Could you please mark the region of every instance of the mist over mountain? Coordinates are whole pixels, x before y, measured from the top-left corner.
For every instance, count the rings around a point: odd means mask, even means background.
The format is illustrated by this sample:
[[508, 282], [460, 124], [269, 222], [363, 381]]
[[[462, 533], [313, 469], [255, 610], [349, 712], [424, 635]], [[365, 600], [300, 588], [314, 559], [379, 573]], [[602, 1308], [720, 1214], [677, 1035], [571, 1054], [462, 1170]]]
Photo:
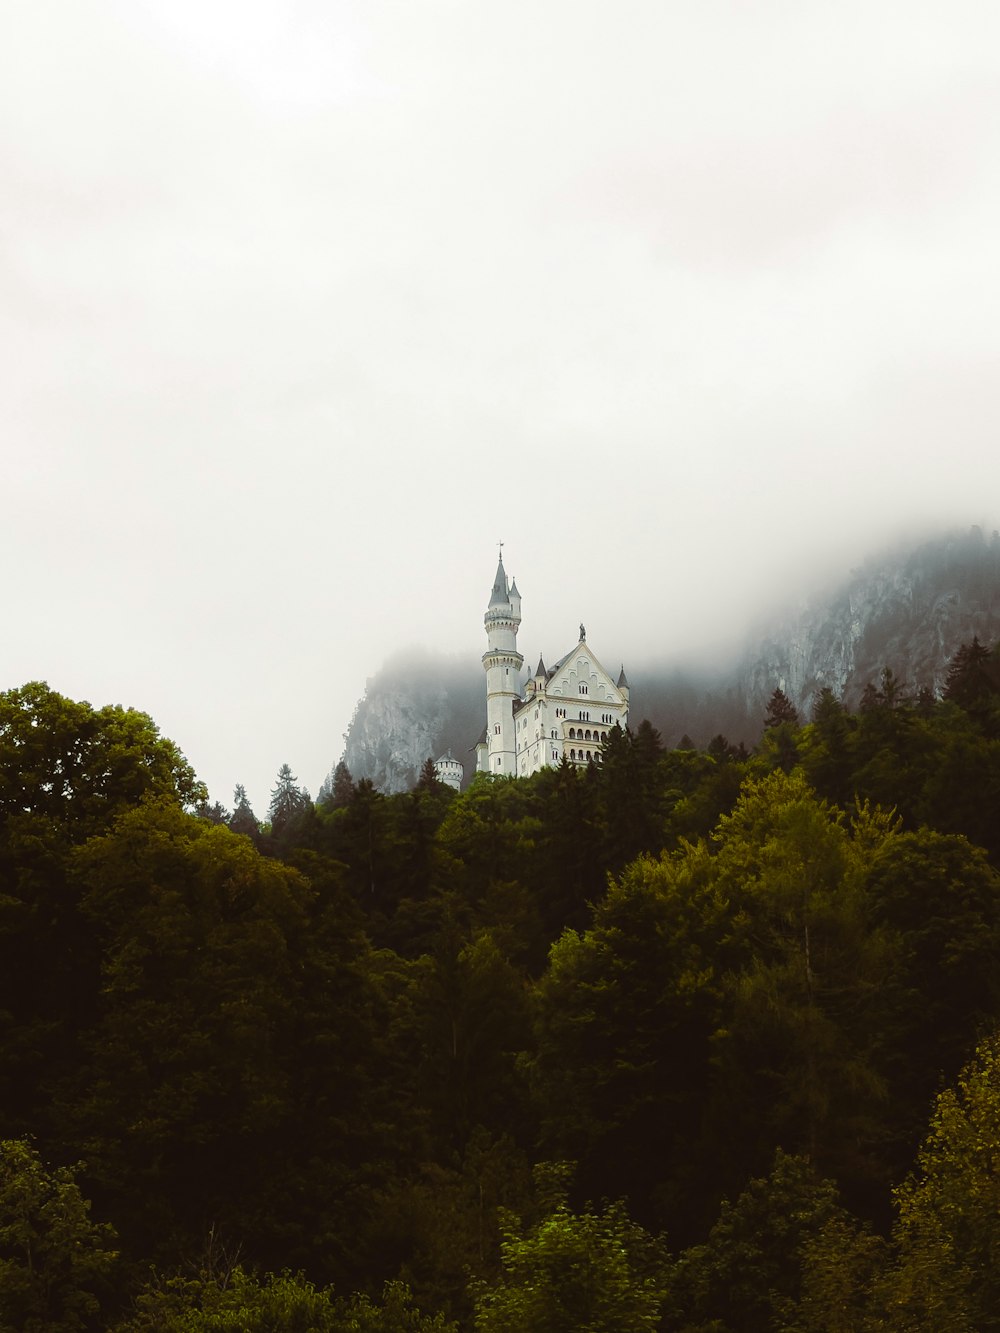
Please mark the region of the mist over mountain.
[[[886, 665], [913, 691], [925, 687], [940, 694], [949, 661], [960, 645], [977, 635], [986, 644], [1000, 639], [1000, 535], [975, 527], [871, 557], [839, 582], [766, 619], [750, 635], [738, 662], [681, 668], [664, 657], [629, 667], [634, 722], [648, 718], [672, 747], [685, 735], [700, 746], [719, 733], [752, 746], [759, 739], [768, 697], [779, 686], [806, 720], [816, 693], [827, 686], [850, 707], [856, 707], [867, 683], [876, 682]], [[346, 734], [342, 758], [356, 779], [367, 778], [386, 793], [406, 790], [414, 784], [423, 761], [449, 751], [465, 764], [467, 781], [475, 770], [472, 748], [484, 725], [485, 681], [480, 661], [411, 652], [394, 656], [368, 682]]]

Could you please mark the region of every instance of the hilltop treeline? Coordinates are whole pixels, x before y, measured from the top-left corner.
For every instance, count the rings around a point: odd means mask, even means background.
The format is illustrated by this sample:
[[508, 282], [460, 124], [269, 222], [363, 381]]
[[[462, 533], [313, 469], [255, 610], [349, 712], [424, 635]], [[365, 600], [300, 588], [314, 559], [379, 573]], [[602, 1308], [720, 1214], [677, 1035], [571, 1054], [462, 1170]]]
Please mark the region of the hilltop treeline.
[[283, 767], [263, 824], [238, 789], [233, 811], [211, 805], [179, 750], [142, 713], [71, 702], [38, 683], [0, 696], [0, 1329], [647, 1330], [987, 1329], [1000, 1325], [996, 1221], [1000, 1119], [1000, 676], [998, 655], [973, 642], [955, 656], [944, 697], [910, 693], [888, 668], [852, 712], [824, 691], [806, 722], [776, 690], [754, 754], [718, 735], [706, 749], [665, 749], [652, 726], [611, 736], [598, 765], [549, 769], [528, 780], [477, 778], [462, 795], [438, 784], [429, 763], [412, 792], [386, 797], [342, 767], [316, 806]]

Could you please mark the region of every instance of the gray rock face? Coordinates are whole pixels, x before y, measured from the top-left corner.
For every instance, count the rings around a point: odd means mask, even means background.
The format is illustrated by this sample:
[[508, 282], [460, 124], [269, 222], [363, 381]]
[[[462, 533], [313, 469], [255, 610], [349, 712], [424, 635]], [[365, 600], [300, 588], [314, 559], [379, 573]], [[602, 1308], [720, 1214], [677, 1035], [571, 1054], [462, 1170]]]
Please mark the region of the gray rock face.
[[385, 792], [405, 791], [413, 785], [425, 760], [436, 755], [437, 742], [446, 722], [446, 690], [440, 689], [421, 693], [420, 699], [401, 689], [368, 692], [352, 720], [343, 758], [354, 777], [369, 777], [375, 785]]
[[[760, 736], [767, 702], [776, 686], [782, 688], [806, 722], [816, 693], [826, 686], [855, 709], [868, 682], [877, 683], [886, 665], [913, 692], [925, 686], [940, 694], [953, 653], [976, 635], [988, 646], [1000, 639], [1000, 536], [985, 539], [977, 527], [964, 535], [947, 537], [870, 561], [850, 575], [841, 586], [778, 618], [751, 638], [739, 666], [725, 679], [711, 673], [681, 673], [665, 663], [630, 672], [634, 718], [648, 717], [671, 746], [685, 733], [702, 746], [717, 733], [753, 745]], [[485, 679], [479, 662], [409, 654], [390, 661], [371, 681], [348, 730], [343, 758], [355, 779], [368, 778], [386, 793], [412, 788], [425, 761], [449, 750], [464, 763], [467, 781], [474, 770], [474, 755], [469, 749], [481, 732], [485, 715]]]
[[866, 684], [877, 681], [886, 665], [914, 692], [922, 687], [941, 693], [950, 660], [960, 645], [976, 636], [989, 645], [1000, 636], [1000, 538], [985, 541], [977, 528], [968, 535], [929, 543], [854, 571], [843, 587], [773, 624], [748, 647], [740, 673], [739, 687], [749, 711], [762, 709], [775, 687], [781, 687], [806, 719], [817, 691], [827, 686], [850, 707], [856, 707]]
[[369, 683], [364, 697], [358, 704], [346, 735], [343, 759], [355, 779], [367, 778], [386, 794], [408, 790], [414, 786], [424, 763], [448, 750], [464, 764], [467, 781], [474, 768], [474, 755], [468, 752], [482, 728], [485, 705], [484, 675], [479, 661], [457, 661], [414, 653], [393, 658]]

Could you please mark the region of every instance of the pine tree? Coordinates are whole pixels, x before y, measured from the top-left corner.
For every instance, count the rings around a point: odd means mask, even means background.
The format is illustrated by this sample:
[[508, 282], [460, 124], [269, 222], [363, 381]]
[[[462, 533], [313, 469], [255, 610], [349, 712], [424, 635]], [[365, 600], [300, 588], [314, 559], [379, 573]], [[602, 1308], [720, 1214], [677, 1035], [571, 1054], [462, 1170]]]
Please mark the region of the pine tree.
[[237, 784], [234, 790], [234, 809], [228, 823], [232, 832], [248, 836], [255, 840], [259, 837], [260, 830], [258, 821], [249, 803], [245, 789], [242, 784]]
[[340, 760], [322, 785], [316, 803], [325, 810], [343, 809], [350, 805], [355, 791], [355, 786], [351, 772], [344, 761]]
[[269, 812], [272, 834], [276, 836], [281, 834], [296, 817], [304, 812], [311, 803], [308, 792], [297, 785], [297, 781], [288, 764], [284, 762], [278, 771], [276, 785], [272, 791]]
[[775, 688], [768, 702], [764, 723], [765, 729], [770, 729], [788, 723], [794, 726], [799, 726], [799, 716], [796, 709], [781, 688]]
[[944, 694], [945, 699], [957, 704], [967, 712], [974, 714], [985, 711], [992, 700], [1000, 694], [1000, 673], [993, 662], [990, 651], [978, 641], [978, 635], [974, 637], [971, 645], [962, 644], [949, 665]]

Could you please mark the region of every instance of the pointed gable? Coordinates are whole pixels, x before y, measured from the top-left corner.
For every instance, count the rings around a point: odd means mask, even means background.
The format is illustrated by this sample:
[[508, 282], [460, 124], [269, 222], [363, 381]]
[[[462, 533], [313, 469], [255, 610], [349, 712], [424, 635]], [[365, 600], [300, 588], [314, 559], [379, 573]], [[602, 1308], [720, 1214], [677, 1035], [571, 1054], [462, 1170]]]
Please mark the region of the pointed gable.
[[547, 693], [551, 696], [576, 700], [585, 698], [592, 702], [606, 702], [622, 706], [626, 702], [612, 676], [603, 666], [584, 638], [569, 653], [565, 654], [548, 674]]

